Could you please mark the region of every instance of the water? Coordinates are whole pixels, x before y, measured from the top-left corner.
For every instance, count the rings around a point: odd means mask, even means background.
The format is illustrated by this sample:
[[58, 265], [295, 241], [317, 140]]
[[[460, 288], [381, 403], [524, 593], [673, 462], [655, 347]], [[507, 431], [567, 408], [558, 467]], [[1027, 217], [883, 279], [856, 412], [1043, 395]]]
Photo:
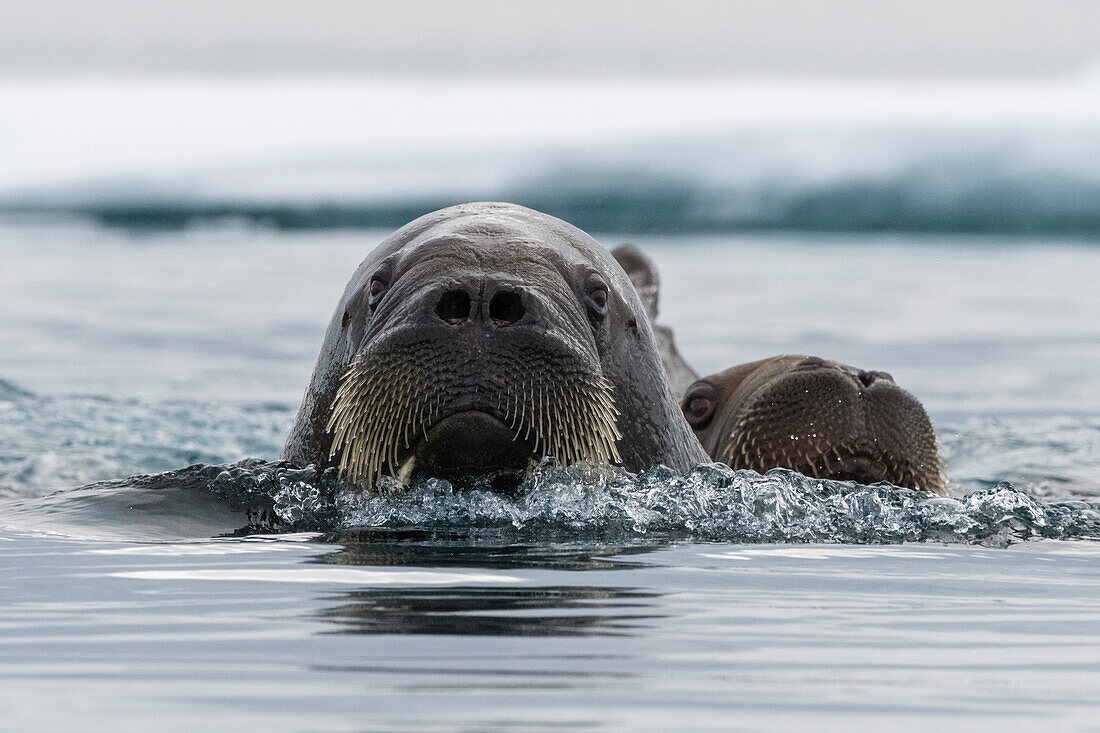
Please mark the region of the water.
[[[332, 308], [349, 273], [383, 232], [280, 232], [243, 226], [139, 235], [63, 220], [0, 226], [5, 271], [0, 304], [0, 689], [1, 729], [160, 730], [267, 728], [282, 730], [767, 729], [923, 726], [1087, 729], [1095, 723], [1100, 664], [1100, 353], [1100, 250], [1085, 242], [956, 237], [782, 234], [668, 238], [634, 237], [663, 267], [662, 319], [677, 330], [681, 349], [703, 373], [775, 353], [808, 352], [888, 371], [928, 404], [952, 480], [948, 500], [888, 488], [825, 484], [780, 471], [761, 477], [704, 466], [685, 477], [546, 468], [518, 497], [454, 491], [436, 481], [392, 500], [333, 496], [327, 478], [267, 464], [183, 471], [155, 492], [122, 481], [53, 495], [56, 489], [203, 464], [277, 459]], [[274, 534], [218, 538], [247, 522], [247, 503], [267, 498]]]
[[861, 725], [1087, 729], [1094, 725], [1100, 670], [1100, 579], [1093, 545], [1053, 542], [997, 550], [929, 545], [878, 547], [685, 545], [654, 548], [471, 548], [450, 558], [408, 542], [333, 545], [269, 538], [155, 545], [22, 538], [2, 544], [5, 594], [0, 695], [7, 729], [162, 730], [263, 728], [285, 730], [727, 729], [732, 726], [789, 730], [807, 725], [834, 730]]

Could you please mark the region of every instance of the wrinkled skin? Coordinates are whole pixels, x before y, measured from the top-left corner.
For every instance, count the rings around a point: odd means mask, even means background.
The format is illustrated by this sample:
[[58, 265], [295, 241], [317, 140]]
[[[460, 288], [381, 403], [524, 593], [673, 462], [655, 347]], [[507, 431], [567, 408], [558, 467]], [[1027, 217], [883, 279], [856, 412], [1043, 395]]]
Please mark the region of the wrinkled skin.
[[500, 470], [521, 470], [547, 453], [562, 461], [606, 460], [636, 471], [660, 463], [682, 471], [707, 459], [669, 388], [645, 309], [626, 274], [607, 251], [585, 233], [553, 217], [512, 204], [475, 202], [430, 213], [403, 227], [369, 254], [351, 278], [331, 320], [312, 378], [285, 449], [285, 459], [303, 464], [344, 465], [354, 482], [368, 487], [387, 474], [404, 481], [415, 475], [468, 475]]
[[945, 480], [932, 426], [921, 404], [883, 372], [868, 372], [821, 358], [790, 355], [739, 365], [700, 379], [676, 349], [672, 329], [656, 323], [659, 301], [659, 277], [653, 261], [632, 245], [620, 245], [611, 251], [632, 280], [646, 308], [671, 385], [682, 398], [682, 410], [711, 458], [736, 468], [762, 472], [781, 466], [810, 476], [867, 483], [886, 481], [899, 486], [945, 494]]
[[896, 385], [888, 373], [863, 371], [837, 362], [798, 355], [785, 355], [736, 366], [697, 381], [687, 391], [681, 403], [684, 413], [710, 457], [737, 469], [749, 469], [761, 472], [778, 467], [788, 468], [810, 476], [868, 484], [883, 481], [899, 486], [945, 494], [945, 482], [933, 427], [919, 401]]
[[698, 379], [698, 374], [688, 365], [676, 347], [673, 331], [668, 327], [657, 322], [659, 302], [660, 281], [657, 269], [651, 259], [634, 246], [627, 244], [623, 244], [611, 249], [612, 254], [626, 272], [644, 304], [649, 321], [655, 335], [660, 356], [674, 394], [679, 397], [694, 382]]

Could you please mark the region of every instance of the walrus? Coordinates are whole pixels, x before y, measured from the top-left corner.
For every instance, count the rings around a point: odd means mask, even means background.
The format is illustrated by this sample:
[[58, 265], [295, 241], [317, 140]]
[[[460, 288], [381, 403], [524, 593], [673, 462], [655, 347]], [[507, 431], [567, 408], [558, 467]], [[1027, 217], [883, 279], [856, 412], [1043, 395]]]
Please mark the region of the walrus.
[[779, 356], [733, 367], [701, 379], [679, 353], [672, 328], [657, 323], [660, 279], [654, 262], [634, 246], [625, 243], [611, 250], [639, 292], [657, 339], [663, 363], [686, 416], [711, 458], [734, 467], [764, 472], [772, 468], [788, 468], [810, 476], [867, 483], [886, 481], [899, 486], [944, 494], [945, 481], [933, 428], [921, 404], [884, 372], [861, 370], [838, 362], [800, 355]]
[[679, 396], [700, 377], [681, 355], [676, 346], [673, 332], [671, 328], [658, 323], [660, 280], [656, 266], [649, 257], [631, 244], [621, 244], [611, 250], [612, 254], [629, 277], [646, 309], [646, 313], [655, 336], [660, 356], [674, 394]]
[[932, 424], [919, 401], [897, 385], [887, 372], [861, 370], [841, 363], [811, 356], [784, 355], [735, 366], [699, 380], [688, 388], [680, 406], [709, 456], [736, 469], [749, 469], [762, 473], [775, 467], [789, 468], [808, 476], [868, 484], [884, 481], [907, 488], [945, 494], [945, 479]]
[[283, 453], [288, 462], [338, 467], [346, 482], [373, 488], [387, 475], [405, 484], [416, 476], [454, 477], [522, 470], [548, 456], [563, 464], [608, 463], [636, 471], [659, 464], [683, 471], [708, 459], [671, 392], [644, 307], [625, 272], [606, 249], [581, 230], [551, 216], [513, 204], [489, 202], [459, 205], [427, 214], [401, 228], [372, 251], [353, 274], [332, 316], [312, 377]]

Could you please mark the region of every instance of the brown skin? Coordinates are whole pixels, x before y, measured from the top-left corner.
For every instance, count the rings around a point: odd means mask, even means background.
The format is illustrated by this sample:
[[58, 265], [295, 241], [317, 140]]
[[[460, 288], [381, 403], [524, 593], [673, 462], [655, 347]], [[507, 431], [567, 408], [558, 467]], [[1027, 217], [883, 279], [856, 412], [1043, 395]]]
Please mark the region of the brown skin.
[[683, 395], [681, 407], [708, 455], [735, 468], [762, 472], [782, 466], [810, 476], [867, 483], [886, 481], [899, 486], [944, 494], [945, 480], [932, 426], [920, 402], [896, 385], [889, 373], [864, 371], [837, 362], [797, 355], [780, 356], [740, 365], [700, 379], [677, 351], [672, 330], [657, 323], [660, 278], [652, 260], [634, 246], [624, 243], [611, 251], [638, 291], [657, 340], [662, 362], [675, 393]]
[[884, 372], [864, 371], [833, 361], [798, 355], [784, 355], [740, 365], [701, 379], [688, 389], [680, 405], [709, 456], [734, 468], [762, 472], [779, 467], [791, 469], [809, 476], [867, 484], [884, 481], [900, 486], [945, 495], [945, 482], [933, 427], [921, 404]]

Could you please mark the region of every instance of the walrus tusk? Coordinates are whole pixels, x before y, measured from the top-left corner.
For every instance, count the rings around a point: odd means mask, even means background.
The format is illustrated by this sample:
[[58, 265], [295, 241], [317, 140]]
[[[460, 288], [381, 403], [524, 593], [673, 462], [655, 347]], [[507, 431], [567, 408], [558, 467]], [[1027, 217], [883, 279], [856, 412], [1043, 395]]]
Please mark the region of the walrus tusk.
[[412, 453], [408, 458], [400, 467], [396, 477], [398, 482], [406, 486], [410, 484], [411, 476], [415, 466], [416, 458], [415, 453]]

